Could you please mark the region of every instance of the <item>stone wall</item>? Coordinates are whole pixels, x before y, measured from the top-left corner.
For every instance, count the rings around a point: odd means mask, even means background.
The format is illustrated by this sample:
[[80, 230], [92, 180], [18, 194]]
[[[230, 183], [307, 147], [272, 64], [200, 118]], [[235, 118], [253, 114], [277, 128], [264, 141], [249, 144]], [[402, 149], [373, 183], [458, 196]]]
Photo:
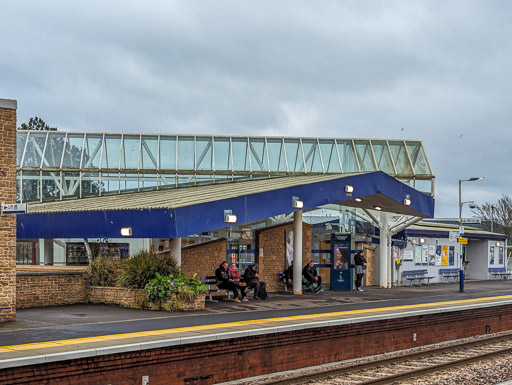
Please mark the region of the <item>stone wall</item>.
[[52, 269], [37, 269], [29, 270], [27, 265], [27, 269], [20, 269], [16, 275], [16, 288], [17, 290], [16, 303], [17, 308], [27, 308], [53, 306], [67, 305], [81, 303], [86, 303], [86, 293], [83, 273], [83, 269], [68, 269], [64, 268]]
[[[259, 258], [259, 263], [261, 275], [261, 280], [267, 282], [267, 292], [276, 292], [283, 291], [284, 287], [281, 281], [279, 281], [279, 271], [283, 271], [285, 266], [285, 242], [286, 230], [293, 230], [293, 223], [288, 223], [259, 230], [256, 234], [259, 248], [258, 253], [264, 253]], [[312, 226], [303, 222], [302, 267], [311, 259], [312, 231]]]
[[[0, 322], [14, 320], [16, 312], [16, 216], [12, 214], [8, 214], [0, 217]], [[13, 100], [0, 99], [0, 194], [1, 200], [7, 203], [16, 203], [16, 115], [17, 103]]]
[[172, 300], [165, 303], [153, 303], [149, 301], [146, 294], [146, 290], [140, 289], [130, 289], [114, 287], [107, 287], [89, 286], [87, 289], [87, 295], [89, 303], [98, 304], [116, 305], [127, 308], [153, 310], [165, 310], [169, 311], [174, 310], [197, 310], [204, 309], [205, 301], [205, 296], [203, 295], [197, 298], [194, 302], [188, 303], [180, 301], [174, 296]]
[[199, 279], [202, 276], [214, 276], [215, 271], [222, 261], [226, 260], [226, 255], [227, 243], [226, 238], [194, 245], [186, 246], [182, 248], [182, 261], [181, 265], [183, 274], [192, 277], [196, 272]]

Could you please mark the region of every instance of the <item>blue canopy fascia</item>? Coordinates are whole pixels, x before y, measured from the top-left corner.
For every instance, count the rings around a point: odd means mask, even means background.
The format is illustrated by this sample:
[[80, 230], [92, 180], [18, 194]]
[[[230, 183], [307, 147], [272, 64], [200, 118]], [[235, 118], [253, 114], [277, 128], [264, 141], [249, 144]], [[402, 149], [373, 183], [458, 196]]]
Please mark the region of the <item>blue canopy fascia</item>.
[[[411, 215], [419, 215], [425, 217], [432, 217], [434, 213], [434, 199], [402, 183], [382, 171], [360, 174], [284, 188], [226, 199], [217, 200], [183, 207], [160, 209], [143, 209], [31, 213], [17, 215], [17, 235], [18, 239], [43, 238], [119, 238], [121, 227], [132, 227], [132, 238], [175, 238], [223, 228], [228, 226], [224, 221], [224, 210], [231, 210], [237, 217], [237, 224], [241, 224], [265, 219], [273, 216], [298, 211], [292, 208], [292, 197], [297, 197], [304, 202], [304, 210], [312, 209], [322, 205], [352, 201], [357, 197], [376, 196], [382, 195], [392, 200]], [[349, 197], [345, 192], [346, 184], [354, 186], [354, 193]], [[400, 206], [407, 195], [411, 200], [411, 206]], [[232, 187], [236, 189], [235, 182]]]
[[[420, 236], [425, 237], [431, 237], [448, 238], [450, 230], [445, 231], [433, 230], [406, 229], [399, 233], [400, 237], [405, 237], [405, 239], [412, 237], [416, 237]], [[501, 234], [496, 234], [480, 233], [474, 232], [476, 233], [468, 233], [464, 234], [464, 238], [467, 238], [471, 240], [507, 240], [508, 236]], [[454, 229], [450, 231], [455, 231]]]

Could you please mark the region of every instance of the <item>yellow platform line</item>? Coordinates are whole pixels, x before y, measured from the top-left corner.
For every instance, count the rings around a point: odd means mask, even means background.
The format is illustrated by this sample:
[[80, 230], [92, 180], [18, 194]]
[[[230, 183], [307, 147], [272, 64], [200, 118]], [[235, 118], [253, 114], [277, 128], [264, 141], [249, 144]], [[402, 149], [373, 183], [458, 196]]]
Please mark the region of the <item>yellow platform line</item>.
[[[72, 339], [43, 342], [6, 346], [0, 346], [0, 353], [48, 348], [90, 343], [101, 341], [108, 341], [132, 339], [139, 337], [171, 335], [184, 332], [193, 332], [214, 329], [222, 329], [240, 326], [263, 324], [271, 324], [264, 327], [272, 327], [272, 323], [307, 320], [313, 322], [327, 318], [351, 315], [362, 315], [370, 313], [380, 313], [392, 310], [400, 310], [404, 311], [423, 308], [425, 309], [451, 305], [461, 305], [482, 302], [488, 302], [496, 300], [503, 300], [512, 299], [512, 295], [486, 297], [471, 299], [408, 305], [404, 305], [376, 308], [342, 311], [304, 315], [289, 316], [260, 319], [214, 324], [167, 329], [124, 333], [93, 337], [87, 337]], [[124, 345], [130, 343], [129, 341], [123, 341]]]

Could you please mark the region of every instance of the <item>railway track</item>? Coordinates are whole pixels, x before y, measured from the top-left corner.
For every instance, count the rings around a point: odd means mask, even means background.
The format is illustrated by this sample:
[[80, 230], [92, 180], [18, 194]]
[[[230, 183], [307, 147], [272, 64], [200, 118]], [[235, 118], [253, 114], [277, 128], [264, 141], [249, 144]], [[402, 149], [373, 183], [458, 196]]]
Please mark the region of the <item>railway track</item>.
[[381, 384], [391, 384], [408, 379], [452, 368], [495, 357], [512, 354], [512, 335], [502, 335], [481, 340], [462, 343], [446, 347], [436, 348], [424, 351], [347, 366], [341, 368], [329, 369], [265, 382], [265, 385], [276, 385], [314, 383], [313, 381], [324, 384], [376, 385]]

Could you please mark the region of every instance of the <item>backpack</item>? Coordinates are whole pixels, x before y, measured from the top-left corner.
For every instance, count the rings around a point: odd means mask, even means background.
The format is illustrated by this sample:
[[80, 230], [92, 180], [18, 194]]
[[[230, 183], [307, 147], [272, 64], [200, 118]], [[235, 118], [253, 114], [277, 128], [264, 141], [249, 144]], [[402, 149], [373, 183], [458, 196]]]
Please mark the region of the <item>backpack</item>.
[[263, 300], [267, 300], [268, 298], [268, 294], [265, 287], [262, 285], [259, 290], [258, 293], [258, 297]]

